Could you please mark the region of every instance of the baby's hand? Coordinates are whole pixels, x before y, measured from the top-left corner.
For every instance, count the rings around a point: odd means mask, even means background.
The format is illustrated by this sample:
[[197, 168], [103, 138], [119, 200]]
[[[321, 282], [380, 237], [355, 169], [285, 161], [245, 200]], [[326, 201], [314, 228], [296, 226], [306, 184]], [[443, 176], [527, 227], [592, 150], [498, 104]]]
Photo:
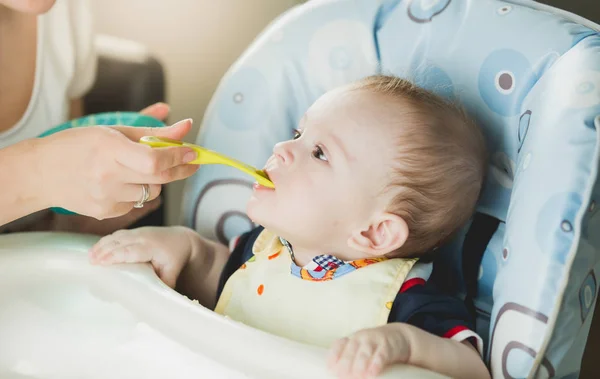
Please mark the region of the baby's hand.
[[188, 233], [194, 233], [186, 228], [177, 226], [175, 227], [144, 227], [132, 230], [120, 230], [99, 240], [91, 249], [89, 253], [90, 262], [94, 264], [107, 265], [119, 263], [142, 263], [147, 262], [151, 263], [155, 271], [162, 281], [170, 287], [175, 288], [179, 276], [182, 270], [190, 260], [192, 247]]
[[338, 378], [372, 378], [380, 374], [385, 367], [395, 363], [407, 362], [410, 354], [409, 344], [401, 329], [399, 324], [394, 323], [383, 326], [359, 331], [349, 337], [338, 340], [331, 346], [328, 362], [329, 368], [335, 373]]

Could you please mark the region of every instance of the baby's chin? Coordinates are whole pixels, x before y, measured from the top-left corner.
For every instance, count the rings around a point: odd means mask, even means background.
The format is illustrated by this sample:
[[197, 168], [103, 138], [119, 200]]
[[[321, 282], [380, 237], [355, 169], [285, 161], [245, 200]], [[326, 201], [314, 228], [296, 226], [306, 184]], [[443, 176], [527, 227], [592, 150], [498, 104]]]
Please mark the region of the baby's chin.
[[266, 207], [258, 202], [260, 201], [253, 200], [249, 201], [246, 211], [247, 215], [252, 221], [254, 223], [261, 226], [270, 231], [280, 236], [286, 238], [281, 233], [285, 234], [285, 227], [276, 219], [277, 211]]
[[269, 225], [273, 224], [273, 214], [277, 212], [268, 208], [258, 199], [253, 197], [247, 202], [246, 213], [247, 215], [253, 223], [260, 225], [266, 228], [268, 224]]

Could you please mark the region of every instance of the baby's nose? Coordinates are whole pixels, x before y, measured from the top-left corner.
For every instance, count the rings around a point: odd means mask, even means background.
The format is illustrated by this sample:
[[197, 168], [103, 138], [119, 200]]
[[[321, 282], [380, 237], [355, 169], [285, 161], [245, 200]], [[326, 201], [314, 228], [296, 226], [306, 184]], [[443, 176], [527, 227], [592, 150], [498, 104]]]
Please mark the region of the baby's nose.
[[279, 160], [285, 165], [289, 165], [292, 164], [294, 156], [291, 150], [286, 142], [282, 143], [279, 143], [275, 145], [273, 152], [274, 156]]

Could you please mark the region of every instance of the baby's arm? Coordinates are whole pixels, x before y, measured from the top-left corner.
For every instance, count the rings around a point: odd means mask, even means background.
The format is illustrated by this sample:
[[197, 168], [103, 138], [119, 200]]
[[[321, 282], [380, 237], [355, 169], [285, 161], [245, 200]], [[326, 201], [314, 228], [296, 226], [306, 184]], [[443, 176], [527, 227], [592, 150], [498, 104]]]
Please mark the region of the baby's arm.
[[176, 226], [174, 227], [146, 227], [130, 230], [121, 230], [99, 240], [90, 251], [90, 261], [94, 264], [107, 265], [121, 263], [151, 263], [158, 276], [170, 287], [193, 299], [197, 299], [203, 306], [213, 309], [215, 305], [217, 289], [220, 275], [228, 258], [228, 248], [221, 244], [213, 242], [203, 238], [196, 232], [188, 228]]
[[183, 268], [177, 282], [177, 291], [191, 298], [197, 299], [201, 304], [210, 309], [215, 309], [217, 298], [217, 291], [220, 277], [229, 256], [229, 250], [227, 246], [206, 239], [202, 237], [197, 233], [190, 230], [189, 237], [190, 237], [192, 249], [189, 261]]
[[[442, 293], [433, 282], [425, 281], [424, 274], [432, 267], [426, 263], [417, 263], [413, 268], [411, 279], [406, 281], [401, 287], [392, 305], [387, 325], [359, 332], [338, 342], [333, 346], [330, 363], [336, 369], [347, 370], [349, 366], [353, 371], [360, 370], [366, 365], [364, 356], [373, 357], [372, 367], [377, 371], [390, 364], [401, 362], [419, 366], [457, 378], [489, 378], [489, 374], [481, 358], [467, 339], [474, 340], [478, 345], [482, 342], [473, 330], [474, 326], [473, 320], [463, 301], [456, 297]], [[351, 357], [353, 351], [357, 352]]]
[[489, 373], [479, 354], [473, 346], [467, 341], [461, 342], [445, 338], [441, 338], [409, 324], [395, 322], [379, 327], [360, 331], [347, 338], [336, 341], [331, 348], [329, 362], [330, 368], [340, 377], [355, 377], [359, 378], [376, 376], [386, 367], [396, 363], [403, 363], [420, 367], [455, 378], [490, 378]]

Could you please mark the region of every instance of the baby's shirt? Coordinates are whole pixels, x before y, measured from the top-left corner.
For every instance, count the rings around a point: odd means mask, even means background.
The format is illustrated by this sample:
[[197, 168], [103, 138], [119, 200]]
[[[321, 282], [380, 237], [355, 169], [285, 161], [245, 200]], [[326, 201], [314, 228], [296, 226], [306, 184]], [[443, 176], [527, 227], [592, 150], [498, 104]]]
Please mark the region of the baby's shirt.
[[472, 320], [462, 300], [442, 294], [428, 280], [432, 267], [430, 263], [420, 263], [413, 259], [365, 259], [349, 262], [345, 262], [329, 255], [318, 256], [302, 268], [294, 264], [292, 247], [284, 240], [259, 227], [233, 240], [230, 245], [231, 254], [220, 278], [216, 311], [251, 326], [271, 333], [303, 342], [326, 347], [337, 338], [341, 338], [361, 329], [375, 327], [391, 322], [403, 322], [420, 328], [435, 335], [460, 341], [469, 340], [482, 352], [482, 339], [473, 331]]

